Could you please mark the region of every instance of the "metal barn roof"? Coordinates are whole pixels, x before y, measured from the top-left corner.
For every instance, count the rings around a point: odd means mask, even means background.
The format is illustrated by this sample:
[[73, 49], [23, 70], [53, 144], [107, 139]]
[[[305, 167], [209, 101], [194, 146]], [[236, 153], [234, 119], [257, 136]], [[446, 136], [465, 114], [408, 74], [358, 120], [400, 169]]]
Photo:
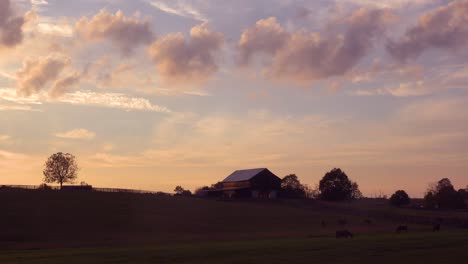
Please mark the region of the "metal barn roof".
[[246, 181], [251, 179], [260, 173], [265, 170], [268, 170], [265, 168], [258, 168], [254, 169], [238, 170], [235, 171], [223, 180], [222, 182], [231, 182]]

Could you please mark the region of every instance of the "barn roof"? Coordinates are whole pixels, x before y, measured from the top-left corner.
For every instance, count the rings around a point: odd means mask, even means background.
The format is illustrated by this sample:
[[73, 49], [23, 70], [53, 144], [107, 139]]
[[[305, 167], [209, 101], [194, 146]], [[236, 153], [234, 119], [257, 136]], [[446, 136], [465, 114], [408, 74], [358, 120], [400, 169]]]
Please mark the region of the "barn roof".
[[235, 171], [223, 180], [222, 182], [231, 182], [246, 181], [251, 179], [257, 175], [265, 170], [269, 170], [265, 168], [257, 168], [255, 169], [237, 170]]

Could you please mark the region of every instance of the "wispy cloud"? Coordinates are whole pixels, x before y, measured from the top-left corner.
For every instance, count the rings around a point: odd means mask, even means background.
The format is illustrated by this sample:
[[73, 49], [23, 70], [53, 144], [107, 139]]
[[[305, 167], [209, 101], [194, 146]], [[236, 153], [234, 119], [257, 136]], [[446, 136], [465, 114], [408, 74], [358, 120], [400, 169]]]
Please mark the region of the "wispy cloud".
[[31, 106], [27, 105], [0, 105], [0, 111], [40, 111], [40, 110], [32, 108]]
[[12, 80], [16, 80], [16, 76], [13, 74], [7, 73], [9, 72], [1, 71], [0, 69], [0, 76], [7, 79]]
[[67, 139], [87, 140], [90, 140], [95, 138], [96, 134], [93, 132], [86, 129], [75, 129], [73, 130], [72, 130], [55, 134], [56, 137]]
[[169, 3], [166, 3], [162, 1], [154, 1], [148, 0], [147, 2], [154, 7], [164, 12], [175, 15], [187, 18], [189, 18], [204, 22], [208, 21], [208, 18], [207, 18], [191, 5], [190, 4], [179, 1], [169, 1]]
[[3, 142], [9, 140], [11, 137], [8, 135], [4, 135], [0, 134], [0, 142]]
[[74, 104], [75, 105], [80, 105], [97, 106], [122, 109], [129, 111], [133, 110], [168, 113], [171, 111], [165, 107], [152, 104], [149, 100], [144, 98], [138, 97], [130, 97], [126, 95], [119, 93], [100, 93], [89, 91], [77, 91], [65, 95], [61, 98], [57, 100], [58, 102]]
[[[9, 102], [19, 104], [15, 106], [4, 106], [6, 110], [31, 110], [27, 104], [63, 103], [86, 106], [91, 106], [113, 108], [129, 111], [145, 111], [167, 113], [172, 111], [163, 106], [152, 104], [148, 99], [140, 97], [133, 97], [120, 93], [102, 93], [90, 91], [78, 91], [64, 94], [62, 97], [55, 99], [52, 98], [44, 91], [38, 94], [34, 94], [29, 97], [22, 97], [17, 95], [15, 89], [9, 88], [0, 88], [0, 100], [8, 101]], [[0, 110], [3, 108], [0, 104]]]

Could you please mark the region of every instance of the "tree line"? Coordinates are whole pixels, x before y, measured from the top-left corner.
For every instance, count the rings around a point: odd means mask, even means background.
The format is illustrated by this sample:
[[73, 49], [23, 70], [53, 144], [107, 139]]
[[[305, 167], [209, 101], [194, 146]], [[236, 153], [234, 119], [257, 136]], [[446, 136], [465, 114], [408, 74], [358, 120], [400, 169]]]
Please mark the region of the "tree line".
[[[351, 180], [345, 172], [339, 168], [334, 168], [323, 176], [316, 187], [312, 188], [306, 184], [301, 183], [298, 176], [294, 174], [290, 174], [283, 177], [281, 181], [281, 189], [279, 195], [284, 198], [303, 199], [311, 198], [329, 201], [348, 201], [363, 198], [357, 182]], [[448, 178], [444, 178], [435, 183], [430, 185], [425, 194], [423, 201], [424, 208], [459, 209], [467, 207], [468, 198], [468, 186], [464, 189], [456, 190], [451, 182]], [[61, 188], [64, 183], [73, 183], [77, 177], [78, 167], [75, 156], [69, 153], [58, 152], [50, 156], [45, 163], [43, 173], [45, 183], [58, 183]], [[411, 199], [405, 190], [397, 190], [389, 199], [390, 204], [398, 207], [410, 205]], [[174, 191], [176, 195], [187, 196], [191, 196], [192, 192], [178, 185]], [[206, 186], [195, 190], [195, 195], [199, 192], [219, 188], [218, 183], [210, 187]]]

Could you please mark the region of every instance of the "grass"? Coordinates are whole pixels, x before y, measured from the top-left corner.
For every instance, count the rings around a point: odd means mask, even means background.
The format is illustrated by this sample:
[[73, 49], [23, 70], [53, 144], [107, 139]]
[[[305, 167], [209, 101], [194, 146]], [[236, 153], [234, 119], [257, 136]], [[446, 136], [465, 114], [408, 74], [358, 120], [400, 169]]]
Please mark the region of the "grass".
[[26, 263], [30, 264], [79, 263], [188, 263], [312, 263], [375, 263], [383, 264], [388, 263], [456, 263], [468, 256], [468, 232], [442, 232], [440, 233], [423, 233], [399, 235], [371, 235], [359, 237], [354, 239], [314, 238], [304, 238], [248, 241], [189, 243], [167, 246], [141, 246], [56, 249], [40, 250], [25, 250], [7, 251], [0, 255], [0, 263]]
[[[272, 202], [263, 201], [247, 201], [225, 202], [191, 198], [119, 193], [38, 191], [26, 190], [0, 190], [0, 263], [252, 263], [372, 263], [453, 263], [468, 255], [468, 230], [456, 228], [456, 223], [468, 220], [468, 212], [443, 212], [393, 208], [379, 201], [366, 201], [351, 203], [333, 203], [285, 200]], [[333, 235], [337, 229], [348, 229], [357, 236], [353, 239], [336, 240]], [[443, 230], [439, 233], [430, 233], [432, 221], [443, 217]], [[410, 233], [398, 235], [394, 234], [395, 227], [401, 224], [409, 225]], [[344, 218], [349, 223], [343, 226], [336, 222]], [[364, 219], [372, 219], [372, 225], [365, 224]], [[325, 228], [320, 224], [323, 219], [328, 224]]]

